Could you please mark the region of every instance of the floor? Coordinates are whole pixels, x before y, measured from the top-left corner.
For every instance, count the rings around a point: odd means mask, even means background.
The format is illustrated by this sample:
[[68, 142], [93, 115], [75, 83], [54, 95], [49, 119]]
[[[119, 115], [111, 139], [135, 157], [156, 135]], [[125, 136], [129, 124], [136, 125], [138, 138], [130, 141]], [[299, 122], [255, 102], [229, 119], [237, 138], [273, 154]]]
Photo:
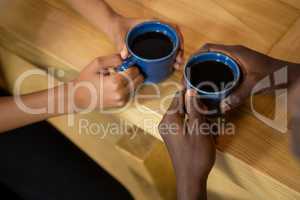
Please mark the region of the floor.
[[[132, 199], [129, 193], [112, 177], [98, 165], [47, 122], [41, 122], [39, 123], [8, 132], [0, 135], [0, 158], [1, 162], [0, 169], [0, 196], [7, 199], [26, 200], [45, 199], [43, 200], [61, 199], [65, 200], [88, 199], [117, 199], [128, 200]], [[4, 92], [0, 91], [0, 96], [4, 95]]]

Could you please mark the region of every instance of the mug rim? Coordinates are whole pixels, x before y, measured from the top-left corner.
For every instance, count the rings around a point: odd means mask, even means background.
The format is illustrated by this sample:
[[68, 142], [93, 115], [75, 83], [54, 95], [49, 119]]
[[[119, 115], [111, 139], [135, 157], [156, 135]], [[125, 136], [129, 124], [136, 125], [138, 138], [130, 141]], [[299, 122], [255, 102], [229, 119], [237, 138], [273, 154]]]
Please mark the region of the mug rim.
[[[138, 59], [147, 62], [152, 61], [162, 61], [167, 59], [171, 57], [178, 51], [179, 47], [180, 39], [176, 30], [171, 26], [165, 23], [163, 23], [159, 21], [146, 21], [148, 22], [143, 22], [139, 24], [138, 24], [134, 27], [127, 33], [126, 40], [126, 45], [128, 50], [130, 54]], [[129, 45], [129, 41], [130, 35], [131, 35], [133, 31], [142, 26], [146, 25], [147, 24], [158, 24], [162, 26], [164, 26], [171, 30], [175, 33], [176, 41], [175, 45], [171, 53], [166, 56], [161, 58], [155, 59], [149, 59], [143, 58], [135, 54], [131, 49]]]
[[[241, 71], [239, 66], [235, 60], [229, 56], [223, 53], [215, 51], [213, 51], [209, 52], [199, 53], [192, 56], [186, 63], [184, 67], [184, 78], [188, 85], [190, 87], [194, 89], [199, 93], [206, 95], [226, 95], [227, 93], [228, 92], [234, 89], [237, 85], [240, 79], [241, 75]], [[233, 84], [229, 87], [223, 90], [216, 92], [209, 92], [199, 89], [193, 85], [187, 77], [186, 71], [188, 67], [188, 66], [193, 59], [202, 55], [221, 55], [226, 57], [226, 59], [229, 59], [234, 65], [234, 66], [237, 70], [236, 77], [233, 82]], [[224, 62], [221, 63], [225, 64]], [[216, 62], [218, 62], [217, 60]]]

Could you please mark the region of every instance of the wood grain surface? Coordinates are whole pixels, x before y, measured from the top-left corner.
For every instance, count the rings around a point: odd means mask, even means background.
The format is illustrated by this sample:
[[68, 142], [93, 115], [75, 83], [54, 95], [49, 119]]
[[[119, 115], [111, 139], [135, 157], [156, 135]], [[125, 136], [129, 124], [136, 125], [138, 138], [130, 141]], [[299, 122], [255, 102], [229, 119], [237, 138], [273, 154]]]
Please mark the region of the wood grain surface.
[[[125, 16], [149, 18], [157, 18], [170, 21], [179, 24], [184, 34], [185, 42], [186, 58], [207, 42], [212, 42], [228, 44], [241, 44], [272, 56], [300, 63], [300, 1], [296, 0], [233, 0], [229, 1], [225, 0], [133, 0], [124, 1], [120, 0], [106, 1], [119, 12]], [[104, 34], [100, 32], [66, 6], [62, 1], [54, 0], [1, 0], [0, 5], [0, 44], [6, 49], [42, 68], [49, 68], [64, 69], [68, 76], [64, 78], [64, 82], [70, 79], [95, 57], [106, 55], [116, 52], [113, 46]], [[227, 118], [237, 126], [237, 135], [220, 137], [218, 141], [218, 149], [225, 155], [232, 156], [236, 162], [241, 162], [263, 176], [272, 179], [270, 187], [281, 188], [270, 193], [282, 194], [283, 199], [287, 190], [291, 194], [290, 199], [297, 199], [300, 191], [300, 165], [289, 152], [289, 137], [287, 132], [283, 134], [273, 129], [257, 119], [249, 108], [249, 104], [246, 104], [230, 115]], [[116, 116], [127, 120], [134, 124], [138, 127], [160, 139], [156, 127], [164, 113], [160, 108], [161, 103], [160, 99], [150, 99], [141, 103], [140, 107], [129, 106], [126, 111], [116, 114]], [[270, 96], [258, 96], [256, 102], [257, 108], [264, 116], [271, 116], [274, 108], [274, 98]], [[173, 81], [179, 82], [182, 74], [178, 72], [160, 86], [162, 97], [174, 94], [176, 88], [166, 84]], [[140, 115], [150, 120], [154, 128], [145, 128], [144, 122]], [[232, 170], [238, 165], [229, 164], [229, 173], [239, 173]], [[151, 93], [151, 88], [147, 87], [141, 91], [146, 94]], [[168, 106], [169, 101], [166, 101], [164, 107]]]

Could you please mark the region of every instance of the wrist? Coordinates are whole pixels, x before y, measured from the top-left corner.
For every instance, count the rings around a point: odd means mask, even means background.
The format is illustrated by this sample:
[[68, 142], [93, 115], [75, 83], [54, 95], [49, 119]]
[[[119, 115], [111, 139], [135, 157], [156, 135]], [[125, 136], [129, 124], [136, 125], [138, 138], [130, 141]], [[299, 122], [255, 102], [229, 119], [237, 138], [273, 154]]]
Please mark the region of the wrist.
[[54, 107], [53, 107], [55, 115], [61, 115], [68, 114], [72, 113], [72, 112], [69, 106], [71, 105], [69, 96], [70, 97], [68, 84], [63, 84], [58, 86], [48, 91], [48, 95], [54, 95], [54, 101], [52, 105], [54, 105]]
[[182, 179], [182, 178], [177, 179], [177, 195], [179, 200], [206, 200], [207, 196], [207, 177], [203, 176], [205, 177], [186, 177]]
[[71, 81], [71, 82], [64, 84], [58, 86], [54, 88], [55, 102], [56, 102], [55, 111], [58, 115], [69, 114], [73, 114], [82, 110], [85, 108], [85, 103], [87, 100], [89, 95], [84, 93], [86, 88], [82, 87], [77, 87], [78, 82], [76, 81]]
[[75, 80], [68, 83], [68, 88], [66, 94], [67, 92], [68, 100], [67, 102], [68, 106], [68, 112], [70, 113], [77, 112], [81, 110], [85, 110], [90, 104], [91, 100], [91, 92], [89, 89], [89, 87], [85, 87], [85, 85], [81, 83], [83, 83], [83, 82], [76, 80]]

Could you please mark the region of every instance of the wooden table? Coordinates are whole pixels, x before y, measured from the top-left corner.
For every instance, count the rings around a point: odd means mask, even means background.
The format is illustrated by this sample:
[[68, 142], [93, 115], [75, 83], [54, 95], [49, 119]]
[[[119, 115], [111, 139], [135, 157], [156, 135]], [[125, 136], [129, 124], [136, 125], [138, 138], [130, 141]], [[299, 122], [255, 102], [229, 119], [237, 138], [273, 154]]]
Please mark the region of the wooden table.
[[[109, 0], [108, 2], [119, 12], [126, 16], [137, 17], [153, 17], [174, 22], [180, 25], [185, 38], [186, 58], [205, 43], [210, 42], [230, 44], [242, 44], [272, 56], [300, 63], [300, 2], [296, 0], [197, 0]], [[65, 71], [66, 76], [60, 77], [53, 73], [59, 81], [68, 81], [77, 75], [79, 71], [95, 57], [111, 54], [116, 51], [105, 35], [94, 28], [59, 0], [1, 0], [0, 5], [0, 37], [2, 69], [8, 89], [12, 90], [16, 78], [23, 72], [37, 67], [41, 69], [61, 69]], [[218, 154], [217, 163], [209, 179], [210, 199], [253, 199], [296, 200], [300, 199], [300, 166], [289, 151], [288, 133], [282, 134], [269, 127], [254, 116], [251, 111], [248, 103], [247, 103], [227, 118], [237, 126], [237, 134], [233, 136], [225, 136], [218, 139]], [[113, 115], [107, 115], [96, 113], [74, 115], [75, 120], [86, 119], [96, 123], [108, 124], [125, 120], [134, 126], [129, 134], [108, 136], [103, 139], [98, 135], [80, 135], [78, 126], [70, 127], [66, 126], [67, 116], [48, 120], [121, 182], [138, 200], [149, 199], [175, 199], [175, 179], [168, 155], [156, 128], [164, 113], [159, 109], [160, 99], [153, 98], [143, 102], [139, 107], [130, 106], [123, 112]], [[266, 116], [272, 117], [274, 113], [274, 98], [270, 96], [257, 96], [255, 100], [255, 109]], [[27, 93], [47, 88], [46, 77], [30, 77], [23, 83], [22, 92]], [[159, 86], [163, 97], [174, 94], [176, 88], [165, 85], [171, 81], [180, 81], [181, 74], [177, 73]], [[145, 127], [144, 119], [151, 121], [150, 128]], [[143, 88], [145, 94], [151, 93], [151, 88]], [[136, 137], [132, 141], [131, 136], [136, 133]]]

